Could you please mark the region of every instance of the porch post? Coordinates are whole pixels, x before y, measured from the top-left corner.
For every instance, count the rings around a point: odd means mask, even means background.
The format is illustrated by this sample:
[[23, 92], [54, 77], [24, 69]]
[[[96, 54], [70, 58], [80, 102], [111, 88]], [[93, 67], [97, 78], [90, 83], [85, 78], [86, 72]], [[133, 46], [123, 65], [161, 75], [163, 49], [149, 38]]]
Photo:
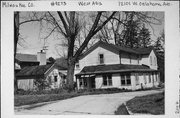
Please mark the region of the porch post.
[[160, 72], [157, 72], [158, 82], [159, 84], [160, 82]]
[[82, 89], [84, 89], [84, 76], [82, 79]]
[[89, 76], [87, 80], [87, 86], [89, 90], [90, 88], [91, 82], [90, 75]]
[[154, 83], [154, 75], [152, 71], [151, 76], [152, 74], [152, 78], [153, 88], [155, 86]]
[[78, 90], [79, 88], [79, 77], [78, 76], [74, 76], [76, 77], [76, 84]]

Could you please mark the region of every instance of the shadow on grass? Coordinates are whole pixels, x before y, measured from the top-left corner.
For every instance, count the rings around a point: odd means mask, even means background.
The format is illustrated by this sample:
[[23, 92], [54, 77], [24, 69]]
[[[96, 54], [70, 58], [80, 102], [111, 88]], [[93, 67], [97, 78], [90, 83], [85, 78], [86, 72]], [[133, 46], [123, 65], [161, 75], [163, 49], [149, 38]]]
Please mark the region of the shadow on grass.
[[157, 115], [164, 114], [164, 92], [160, 93], [154, 94], [144, 96], [136, 97], [128, 101], [126, 105], [128, 106], [129, 110], [133, 112], [134, 113], [149, 114]]
[[121, 104], [115, 112], [115, 115], [130, 115], [127, 110], [125, 105], [123, 103], [122, 106]]

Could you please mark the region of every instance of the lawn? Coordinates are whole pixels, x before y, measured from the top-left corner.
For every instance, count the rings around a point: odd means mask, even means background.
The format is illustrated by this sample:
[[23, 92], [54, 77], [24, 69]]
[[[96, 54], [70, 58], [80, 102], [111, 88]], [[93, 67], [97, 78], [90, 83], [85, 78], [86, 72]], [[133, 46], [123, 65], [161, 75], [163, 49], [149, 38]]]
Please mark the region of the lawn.
[[126, 104], [130, 111], [132, 111], [134, 113], [140, 113], [151, 114], [155, 115], [164, 114], [164, 92], [162, 93], [148, 95], [146, 96], [136, 97], [128, 101]]
[[[39, 91], [21, 91], [17, 92], [14, 96], [14, 106], [28, 105], [31, 104], [46, 102], [60, 100], [66, 99], [79, 96], [86, 95], [91, 95], [104, 94], [108, 94], [124, 92], [133, 92], [130, 90], [114, 88], [109, 88], [107, 89], [92, 89], [84, 90], [86, 89], [81, 90], [68, 92], [68, 91], [60, 89], [51, 90], [49, 91], [45, 90]], [[147, 90], [149, 90], [148, 88]]]
[[123, 92], [128, 92], [131, 90], [120, 89], [114, 88], [110, 88], [112, 89], [97, 89], [83, 90], [73, 91], [69, 92], [64, 90], [60, 90], [60, 89], [48, 91], [44, 90], [43, 91], [39, 91], [33, 92], [35, 91], [22, 91], [20, 92], [15, 94], [14, 99], [14, 105], [17, 106], [33, 104], [38, 103], [53, 101], [66, 99], [83, 95], [86, 95], [109, 94]]
[[79, 95], [74, 93], [68, 94], [70, 93], [66, 93], [62, 94], [50, 94], [34, 95], [15, 95], [14, 101], [14, 105], [16, 106], [27, 105], [37, 103], [46, 102], [58, 100], [61, 100], [74, 97], [78, 96]]

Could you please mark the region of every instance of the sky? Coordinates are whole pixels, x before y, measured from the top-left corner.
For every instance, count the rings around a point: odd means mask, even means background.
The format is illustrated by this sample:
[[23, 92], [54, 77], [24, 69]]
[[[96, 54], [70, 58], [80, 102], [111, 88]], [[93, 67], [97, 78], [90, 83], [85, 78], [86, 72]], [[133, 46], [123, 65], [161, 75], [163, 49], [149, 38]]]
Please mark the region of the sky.
[[[43, 48], [44, 42], [42, 33], [40, 33], [40, 24], [37, 22], [28, 22], [30, 23], [26, 23], [20, 26], [20, 34], [23, 39], [24, 40], [21, 40], [20, 44], [23, 44], [20, 46], [19, 44], [18, 47], [17, 51], [18, 53], [29, 54], [35, 54], [35, 55]], [[51, 35], [48, 39], [46, 43], [48, 51], [47, 49], [46, 52], [46, 58], [52, 57], [55, 58], [60, 58], [61, 55], [63, 55], [63, 54], [59, 55], [57, 52], [57, 49], [61, 50], [58, 52], [62, 53], [64, 49], [65, 50], [67, 49], [61, 48], [57, 48], [57, 44], [60, 44], [61, 42], [61, 38], [57, 39], [56, 35]], [[155, 30], [152, 30], [152, 28], [148, 27], [151, 33], [151, 39], [155, 41], [164, 28], [164, 12], [153, 12], [154, 16], [159, 19], [161, 19], [162, 23], [161, 25], [152, 25], [153, 29]]]

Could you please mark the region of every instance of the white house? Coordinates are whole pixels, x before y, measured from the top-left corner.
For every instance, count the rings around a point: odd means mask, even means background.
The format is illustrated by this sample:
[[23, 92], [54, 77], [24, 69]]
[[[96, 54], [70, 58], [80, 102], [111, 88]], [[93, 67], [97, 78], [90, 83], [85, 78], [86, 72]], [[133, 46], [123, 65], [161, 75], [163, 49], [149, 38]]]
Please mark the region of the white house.
[[111, 44], [106, 43], [101, 41], [100, 41], [95, 44], [81, 56], [75, 67], [75, 73], [77, 85], [78, 89], [91, 88], [122, 88], [135, 90], [138, 89], [154, 87], [158, 86], [158, 85], [160, 81], [159, 73], [157, 69], [158, 68], [156, 55], [152, 47], [146, 48], [131, 49], [129, 48], [121, 47]]
[[[37, 53], [37, 57], [36, 55], [22, 54], [18, 54], [16, 58], [17, 61], [19, 65], [18, 66], [16, 62], [15, 65], [16, 74], [15, 72], [17, 83], [18, 89], [29, 90], [37, 89], [38, 84], [42, 84], [43, 82], [44, 81], [47, 85], [48, 83], [48, 89], [53, 89], [62, 87], [62, 85], [66, 82], [67, 68], [61, 66], [56, 64], [57, 63], [51, 64], [47, 64], [46, 61], [46, 53], [41, 51]], [[44, 88], [46, 88], [45, 85]]]

